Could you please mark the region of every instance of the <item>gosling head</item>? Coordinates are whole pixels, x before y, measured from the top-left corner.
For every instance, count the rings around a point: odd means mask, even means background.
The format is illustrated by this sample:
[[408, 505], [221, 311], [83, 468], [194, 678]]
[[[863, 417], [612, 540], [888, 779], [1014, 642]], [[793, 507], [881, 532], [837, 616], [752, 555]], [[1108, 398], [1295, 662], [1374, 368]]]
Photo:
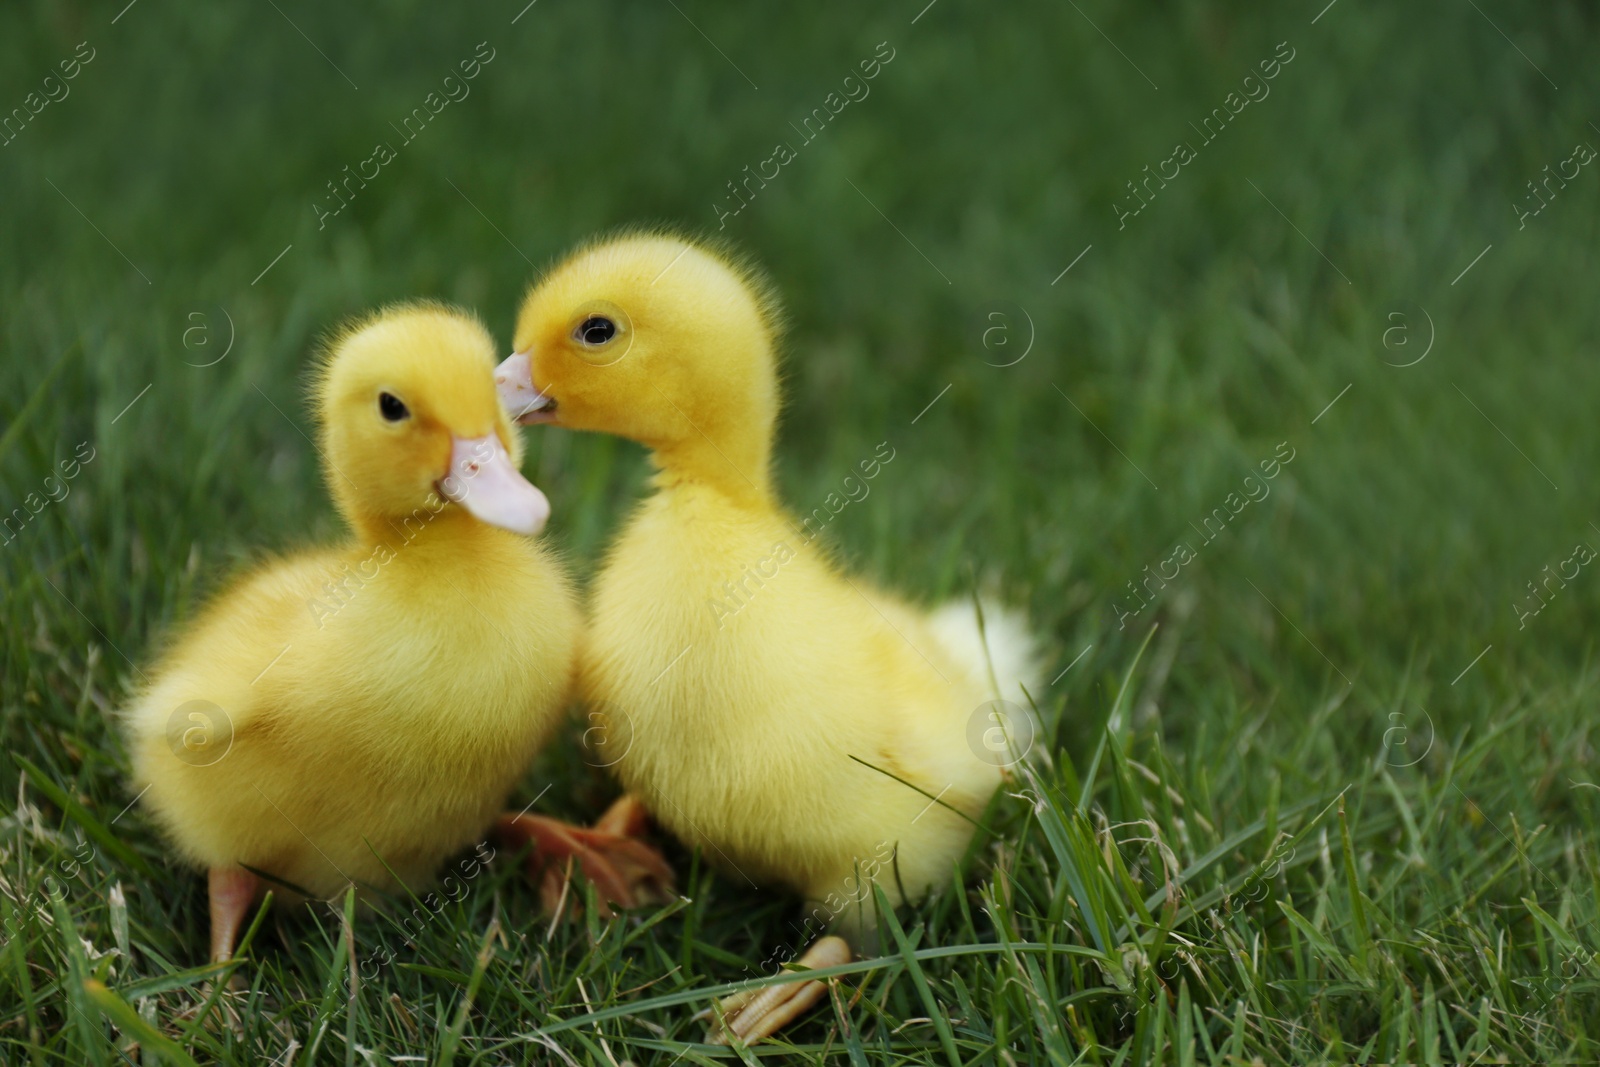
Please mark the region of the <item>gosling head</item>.
[[652, 449], [663, 466], [695, 469], [710, 478], [764, 486], [780, 395], [774, 347], [776, 306], [763, 283], [719, 254], [677, 237], [632, 234], [581, 249], [548, 273], [527, 295], [518, 318], [512, 355], [500, 364], [496, 377], [503, 403], [518, 421], [605, 432], [633, 439]]
[[499, 402], [493, 378], [494, 344], [484, 327], [469, 315], [437, 305], [407, 305], [384, 310], [345, 329], [333, 342], [315, 385], [327, 479], [341, 512], [354, 528], [373, 539], [388, 535], [400, 520], [445, 498], [483, 522], [530, 536], [541, 531], [549, 515], [549, 502], [518, 470], [522, 446]]

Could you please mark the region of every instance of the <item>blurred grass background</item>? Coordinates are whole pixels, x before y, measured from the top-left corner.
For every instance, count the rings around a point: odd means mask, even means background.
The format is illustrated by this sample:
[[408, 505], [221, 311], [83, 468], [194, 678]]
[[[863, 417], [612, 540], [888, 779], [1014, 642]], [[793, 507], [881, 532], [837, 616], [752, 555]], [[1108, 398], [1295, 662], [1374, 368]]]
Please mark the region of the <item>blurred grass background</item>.
[[[1600, 536], [1593, 490], [1600, 167], [1585, 166], [1520, 228], [1516, 205], [1581, 142], [1600, 146], [1592, 5], [1294, 3], [1264, 14], [1235, 3], [781, 7], [567, 2], [324, 7], [288, 0], [194, 8], [114, 2], [13, 4], [0, 17], [0, 109], [21, 108], [83, 41], [95, 57], [0, 150], [0, 511], [29, 510], [25, 527], [0, 535], [0, 724], [6, 748], [0, 1032], [7, 1062], [119, 1062], [125, 1054], [246, 1063], [425, 1055], [431, 1060], [710, 1062], [687, 1001], [636, 1014], [638, 1000], [750, 976], [791, 933], [795, 902], [739, 890], [678, 855], [688, 898], [665, 914], [547, 931], [515, 869], [446, 911], [395, 967], [351, 998], [333, 912], [276, 913], [254, 943], [247, 994], [218, 1007], [205, 980], [202, 880], [166, 866], [160, 842], [124, 787], [125, 755], [109, 720], [163, 633], [247, 560], [340, 535], [319, 476], [302, 397], [312, 346], [342, 319], [388, 301], [429, 296], [476, 308], [504, 344], [527, 283], [574, 242], [623, 224], [715, 232], [727, 185], [788, 141], [799, 154], [722, 232], [764, 265], [786, 299], [788, 396], [778, 470], [788, 500], [808, 510], [882, 440], [898, 457], [828, 532], [859, 568], [928, 600], [991, 584], [1029, 609], [1054, 656], [1040, 703], [1052, 728], [1038, 805], [1002, 797], [965, 882], [901, 917], [914, 942], [953, 950], [925, 964], [934, 1002], [918, 997], [916, 953], [863, 974], [773, 1053], [799, 1061], [1028, 1063], [1119, 1060], [1587, 1059], [1595, 1056], [1597, 808], [1592, 749], [1594, 581], [1589, 568], [1536, 603], [1528, 586]], [[640, 486], [645, 462], [632, 445], [545, 429], [529, 432], [528, 472], [554, 502], [553, 536], [586, 574]], [[529, 773], [525, 796], [560, 814], [592, 817], [614, 788], [577, 757], [577, 731]], [[1193, 531], [1283, 441], [1296, 457], [1212, 544]], [[1192, 132], [1283, 41], [1295, 56], [1211, 145]], [[792, 130], [883, 43], [895, 57], [811, 144]], [[483, 43], [495, 57], [413, 142], [393, 129]], [[1113, 204], [1183, 141], [1199, 156], [1120, 230]], [[1199, 557], [1123, 628], [1115, 605], [1183, 539]], [[313, 205], [382, 141], [398, 156], [321, 230]], [[36, 517], [51, 471], [85, 441], [95, 455]], [[1092, 950], [1096, 957], [979, 951], [1005, 939]], [[590, 1008], [615, 1018], [516, 1040]], [[357, 917], [356, 941], [379, 936], [381, 919]]]

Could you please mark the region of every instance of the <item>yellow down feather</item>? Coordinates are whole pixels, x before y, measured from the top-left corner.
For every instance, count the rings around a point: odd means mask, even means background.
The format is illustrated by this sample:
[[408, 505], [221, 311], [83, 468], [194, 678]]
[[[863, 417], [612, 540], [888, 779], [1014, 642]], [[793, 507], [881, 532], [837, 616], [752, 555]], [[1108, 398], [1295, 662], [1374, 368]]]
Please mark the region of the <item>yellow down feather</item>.
[[[515, 459], [521, 446], [494, 394], [492, 341], [478, 321], [442, 307], [414, 306], [386, 310], [338, 336], [314, 385], [327, 482], [352, 536], [342, 544], [265, 564], [225, 588], [174, 641], [125, 715], [137, 787], [184, 861], [207, 869], [247, 865], [322, 898], [351, 885], [384, 891], [395, 887], [387, 867], [412, 888], [429, 880], [445, 857], [480, 838], [564, 710], [581, 623], [571, 585], [551, 552], [527, 537], [487, 525], [433, 491], [450, 463], [451, 438], [496, 434]], [[379, 393], [399, 396], [411, 411], [403, 425], [390, 425], [379, 415]]]
[[[529, 355], [533, 386], [553, 399], [557, 424], [632, 437], [652, 450], [655, 489], [625, 524], [593, 586], [589, 639], [580, 674], [584, 696], [606, 720], [614, 773], [673, 833], [739, 880], [785, 885], [819, 903], [821, 919], [849, 918], [876, 879], [895, 903], [947, 881], [982, 809], [1002, 779], [1001, 768], [968, 741], [973, 718], [993, 695], [978, 628], [923, 611], [845, 575], [775, 498], [768, 467], [780, 397], [773, 334], [777, 315], [768, 291], [749, 271], [702, 247], [666, 236], [632, 235], [580, 250], [532, 289], [520, 313], [514, 347]], [[585, 343], [584, 325], [597, 315], [615, 321], [617, 334], [602, 346]], [[996, 650], [996, 663], [1027, 665], [1028, 648]], [[999, 627], [1025, 646], [1027, 638], [1008, 616]]]

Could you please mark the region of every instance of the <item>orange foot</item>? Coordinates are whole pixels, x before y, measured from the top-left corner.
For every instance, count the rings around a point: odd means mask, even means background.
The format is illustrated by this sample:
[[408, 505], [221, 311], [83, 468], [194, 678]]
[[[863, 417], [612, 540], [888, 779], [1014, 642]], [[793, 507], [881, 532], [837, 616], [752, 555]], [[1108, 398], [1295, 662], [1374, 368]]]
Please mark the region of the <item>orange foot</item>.
[[[748, 1046], [769, 1037], [806, 1012], [827, 993], [824, 981], [808, 980], [771, 986], [761, 991], [752, 990], [725, 998], [714, 1011], [703, 1013], [718, 1016], [718, 1021], [707, 1034], [707, 1042], [713, 1044], [731, 1044], [735, 1039]], [[852, 954], [847, 942], [836, 936], [826, 936], [817, 941], [792, 967], [797, 970], [813, 970], [850, 963]]]
[[567, 880], [573, 861], [596, 888], [603, 917], [612, 916], [611, 904], [625, 910], [670, 899], [675, 890], [672, 870], [657, 850], [638, 839], [648, 824], [648, 814], [639, 802], [626, 794], [615, 803], [590, 830], [549, 818], [528, 814], [502, 816], [495, 825], [495, 839], [508, 847], [534, 846], [527, 859], [528, 877], [539, 885], [545, 910], [556, 913], [567, 893]]

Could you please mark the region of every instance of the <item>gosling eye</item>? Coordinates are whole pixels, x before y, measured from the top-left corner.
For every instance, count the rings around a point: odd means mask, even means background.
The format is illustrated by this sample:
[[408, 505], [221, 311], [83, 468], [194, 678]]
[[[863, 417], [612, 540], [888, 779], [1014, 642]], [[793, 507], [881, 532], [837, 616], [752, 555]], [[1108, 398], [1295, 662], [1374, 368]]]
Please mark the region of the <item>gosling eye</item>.
[[606, 344], [616, 336], [617, 328], [612, 320], [602, 316], [594, 315], [583, 320], [574, 331], [574, 338], [587, 346], [596, 347]]
[[397, 422], [409, 417], [410, 413], [406, 405], [391, 393], [381, 392], [379, 399], [379, 409], [382, 416], [387, 422]]

